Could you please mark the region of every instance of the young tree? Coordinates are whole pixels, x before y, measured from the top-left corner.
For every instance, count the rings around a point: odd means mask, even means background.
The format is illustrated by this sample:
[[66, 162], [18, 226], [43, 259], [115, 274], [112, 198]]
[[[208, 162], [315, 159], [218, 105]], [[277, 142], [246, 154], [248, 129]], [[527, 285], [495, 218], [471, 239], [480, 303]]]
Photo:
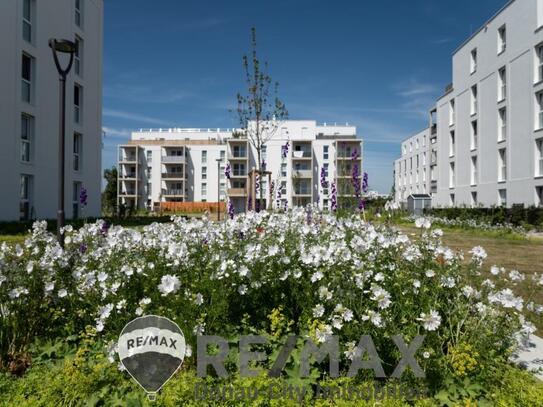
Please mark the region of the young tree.
[[[243, 55], [243, 67], [245, 76], [246, 92], [237, 94], [237, 113], [242, 132], [256, 151], [257, 172], [262, 183], [263, 176], [262, 148], [273, 136], [283, 121], [289, 117], [284, 103], [278, 97], [278, 82], [274, 82], [268, 72], [268, 65], [266, 61], [262, 63], [258, 57], [257, 52], [256, 30], [253, 26], [251, 30], [251, 55]], [[259, 187], [259, 207], [262, 207], [263, 189]]]
[[102, 194], [102, 213], [105, 215], [115, 215], [117, 211], [117, 194], [118, 190], [117, 169], [114, 165], [111, 169], [104, 170], [104, 178], [106, 181], [106, 186]]

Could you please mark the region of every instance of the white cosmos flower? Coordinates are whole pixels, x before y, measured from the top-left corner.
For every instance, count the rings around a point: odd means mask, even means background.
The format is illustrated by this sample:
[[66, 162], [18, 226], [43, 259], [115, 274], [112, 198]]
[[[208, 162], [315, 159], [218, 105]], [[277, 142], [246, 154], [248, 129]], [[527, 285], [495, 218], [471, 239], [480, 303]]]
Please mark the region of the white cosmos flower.
[[426, 314], [427, 313], [421, 313], [419, 318], [417, 318], [417, 320], [422, 321], [424, 329], [428, 331], [435, 331], [440, 326], [441, 322], [441, 317], [437, 311], [431, 309], [430, 313]]
[[315, 318], [319, 318], [323, 316], [324, 314], [325, 309], [323, 305], [321, 304], [319, 304], [315, 306], [313, 310], [313, 317]]
[[161, 277], [161, 282], [158, 286], [159, 291], [161, 292], [162, 296], [165, 296], [169, 294], [177, 292], [180, 287], [180, 281], [177, 276], [169, 275], [165, 275]]

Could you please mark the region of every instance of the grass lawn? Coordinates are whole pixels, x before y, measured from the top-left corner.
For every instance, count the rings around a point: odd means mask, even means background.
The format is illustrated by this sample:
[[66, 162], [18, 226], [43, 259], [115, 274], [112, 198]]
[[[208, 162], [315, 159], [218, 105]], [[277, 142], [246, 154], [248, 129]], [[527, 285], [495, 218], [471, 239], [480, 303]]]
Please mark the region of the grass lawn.
[[0, 235], [0, 245], [4, 242], [13, 244], [18, 243], [23, 243], [26, 237], [26, 235], [22, 235], [19, 234], [15, 235]]

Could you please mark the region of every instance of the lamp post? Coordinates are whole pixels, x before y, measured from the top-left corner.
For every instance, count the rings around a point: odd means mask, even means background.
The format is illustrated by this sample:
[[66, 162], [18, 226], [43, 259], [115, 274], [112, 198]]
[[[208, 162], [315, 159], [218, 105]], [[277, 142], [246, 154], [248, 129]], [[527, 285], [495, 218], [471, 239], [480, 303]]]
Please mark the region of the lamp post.
[[220, 221], [220, 175], [220, 164], [222, 161], [221, 157], [216, 159], [217, 165], [218, 176], [217, 179], [217, 207], [218, 221]]
[[[72, 67], [77, 46], [74, 42], [63, 39], [52, 39], [49, 40], [49, 45], [52, 50], [54, 62], [59, 74], [60, 88], [59, 130], [59, 146], [58, 199], [57, 224], [57, 238], [61, 246], [64, 247], [64, 238], [61, 232], [65, 222], [64, 200], [65, 190], [65, 155], [66, 95], [66, 78]], [[59, 53], [65, 54], [69, 54], [69, 62], [65, 70], [60, 66]]]

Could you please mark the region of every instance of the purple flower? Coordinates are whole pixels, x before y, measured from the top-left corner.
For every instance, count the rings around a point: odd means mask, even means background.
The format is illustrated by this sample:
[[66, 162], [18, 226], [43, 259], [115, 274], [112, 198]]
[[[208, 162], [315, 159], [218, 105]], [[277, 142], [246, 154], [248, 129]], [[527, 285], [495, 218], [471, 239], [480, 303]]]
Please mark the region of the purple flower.
[[362, 191], [365, 193], [369, 192], [368, 191], [368, 173], [366, 172], [365, 171], [363, 176]]
[[331, 198], [330, 207], [331, 211], [336, 212], [337, 210], [337, 190], [335, 182], [332, 182], [331, 185]]
[[82, 187], [80, 192], [79, 199], [80, 203], [82, 206], [86, 206], [88, 197], [86, 188]]
[[281, 188], [280, 186], [277, 190], [276, 197], [276, 206], [279, 210], [280, 209], [282, 194]]
[[107, 235], [109, 228], [110, 227], [108, 223], [104, 221], [100, 229], [101, 234], [105, 236], [106, 235]]
[[261, 164], [261, 167], [264, 172], [266, 169], [266, 165], [267, 165], [265, 160], [263, 160]]
[[227, 179], [230, 179], [231, 175], [231, 168], [230, 163], [227, 163], [225, 167], [224, 174]]
[[227, 207], [228, 216], [231, 218], [229, 219], [234, 219], [234, 206], [232, 200], [229, 199], [228, 202], [228, 209]]
[[84, 254], [87, 250], [87, 245], [83, 244], [81, 244], [79, 248], [79, 252], [82, 254]]
[[326, 171], [324, 167], [321, 167], [320, 178], [320, 183], [322, 188], [328, 188], [328, 182], [326, 178]]
[[257, 199], [255, 202], [255, 210], [257, 213], [260, 212], [260, 199]]
[[288, 155], [289, 149], [289, 141], [287, 141], [286, 144], [281, 146], [281, 156], [284, 160]]

